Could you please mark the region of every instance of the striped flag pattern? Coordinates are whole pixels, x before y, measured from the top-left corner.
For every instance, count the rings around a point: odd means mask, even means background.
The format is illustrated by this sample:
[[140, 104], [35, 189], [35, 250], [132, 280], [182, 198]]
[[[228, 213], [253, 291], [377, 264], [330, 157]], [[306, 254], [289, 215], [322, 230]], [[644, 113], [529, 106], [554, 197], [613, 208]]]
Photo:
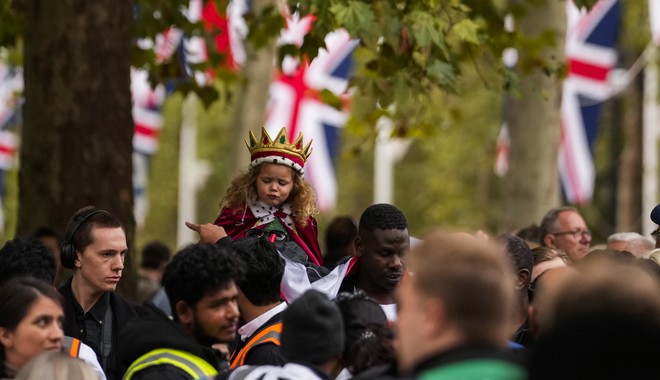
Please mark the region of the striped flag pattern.
[[[318, 208], [322, 211], [330, 211], [335, 207], [337, 195], [337, 183], [334, 162], [339, 140], [339, 134], [348, 117], [347, 110], [335, 108], [323, 102], [319, 96], [320, 92], [327, 89], [348, 103], [348, 80], [352, 66], [352, 54], [359, 42], [349, 36], [347, 31], [341, 29], [330, 33], [325, 37], [326, 48], [320, 50], [316, 58], [310, 64], [302, 63], [298, 64], [294, 59], [284, 59], [282, 66], [282, 71], [278, 72], [270, 88], [270, 96], [265, 127], [270, 134], [276, 134], [283, 126], [287, 127], [289, 138], [293, 138], [302, 132], [306, 141], [313, 140], [313, 151], [305, 166], [306, 177], [316, 190]], [[282, 34], [282, 38], [286, 43], [301, 44], [304, 36], [308, 32], [313, 20], [310, 16], [299, 18], [294, 14], [287, 21], [288, 28]]]
[[588, 204], [592, 198], [595, 178], [595, 170], [591, 149], [596, 137], [601, 106], [603, 101], [609, 97], [610, 91], [608, 76], [617, 61], [615, 46], [618, 36], [621, 11], [620, 0], [599, 0], [589, 12], [578, 9], [571, 0], [567, 2], [567, 20], [566, 53], [568, 64], [568, 74], [563, 86], [563, 93], [561, 107], [561, 142], [559, 156], [559, 167], [562, 186], [566, 200], [572, 204]]

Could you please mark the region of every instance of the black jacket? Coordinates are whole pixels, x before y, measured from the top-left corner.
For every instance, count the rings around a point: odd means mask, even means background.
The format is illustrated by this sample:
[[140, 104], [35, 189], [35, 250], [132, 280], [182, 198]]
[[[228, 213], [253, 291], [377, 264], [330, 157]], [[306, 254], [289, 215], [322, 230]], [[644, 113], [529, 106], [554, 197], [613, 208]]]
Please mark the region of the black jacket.
[[[112, 292], [108, 293], [112, 310], [113, 323], [112, 336], [112, 348], [108, 357], [107, 368], [103, 368], [108, 380], [121, 379], [127, 368], [119, 363], [117, 359], [118, 346], [122, 343], [118, 336], [118, 329], [123, 326], [130, 320], [138, 315], [138, 310], [142, 307], [130, 302], [118, 294]], [[65, 314], [64, 331], [64, 335], [70, 336], [79, 339], [85, 343], [87, 343], [82, 337], [80, 332], [81, 328], [78, 324], [77, 311], [75, 305], [77, 304], [71, 288], [71, 279], [58, 290], [65, 300], [64, 309]], [[99, 363], [102, 363], [97, 347], [90, 345], [94, 350], [99, 358]]]
[[[128, 368], [139, 357], [155, 349], [169, 348], [184, 351], [197, 356], [204, 360], [217, 369], [219, 373], [227, 370], [226, 362], [220, 359], [220, 352], [200, 344], [192, 338], [175, 322], [170, 319], [158, 308], [148, 302], [142, 309], [138, 318], [134, 318], [123, 327], [119, 333], [119, 361], [123, 367]], [[190, 379], [187, 375], [177, 368], [168, 365], [150, 367], [141, 371], [132, 378], [136, 379]]]

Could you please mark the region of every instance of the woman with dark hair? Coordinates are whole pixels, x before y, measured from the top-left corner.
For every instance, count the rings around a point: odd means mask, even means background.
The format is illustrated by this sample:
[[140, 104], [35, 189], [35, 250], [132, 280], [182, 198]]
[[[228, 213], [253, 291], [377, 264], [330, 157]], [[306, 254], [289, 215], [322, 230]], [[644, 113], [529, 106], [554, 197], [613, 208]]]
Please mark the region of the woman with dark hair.
[[61, 350], [64, 336], [62, 325], [64, 317], [61, 296], [52, 286], [40, 280], [28, 276], [11, 280], [4, 285], [0, 290], [0, 379], [13, 379], [17, 371], [36, 355], [45, 350]]
[[369, 370], [369, 376], [363, 378], [386, 378], [391, 373], [396, 373], [396, 368], [390, 367], [395, 361], [395, 355], [393, 345], [393, 335], [388, 326], [388, 320], [380, 305], [373, 299], [367, 296], [361, 289], [354, 293], [342, 292], [336, 297], [335, 301], [342, 315], [344, 322], [345, 345], [342, 355], [342, 363], [344, 368], [336, 379], [344, 379], [354, 378], [358, 375], [362, 376], [365, 371]]

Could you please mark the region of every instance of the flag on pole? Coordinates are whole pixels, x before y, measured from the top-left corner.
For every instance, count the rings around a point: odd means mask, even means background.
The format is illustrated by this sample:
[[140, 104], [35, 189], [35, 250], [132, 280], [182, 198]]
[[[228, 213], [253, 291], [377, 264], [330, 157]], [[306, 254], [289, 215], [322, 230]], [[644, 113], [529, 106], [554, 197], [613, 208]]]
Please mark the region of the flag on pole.
[[134, 215], [138, 226], [144, 225], [148, 210], [148, 200], [147, 196], [148, 180], [150, 158], [156, 151], [158, 147], [158, 136], [163, 125], [163, 118], [161, 109], [165, 99], [166, 92], [164, 86], [158, 85], [153, 89], [148, 81], [148, 73], [141, 69], [131, 68], [132, 113], [134, 124], [133, 147], [133, 182], [134, 204]]
[[19, 145], [19, 140], [15, 130], [17, 122], [19, 118], [19, 108], [21, 100], [20, 95], [23, 89], [23, 80], [22, 69], [15, 67], [9, 67], [0, 61], [0, 233], [4, 234], [5, 221], [4, 206], [6, 191], [6, 172], [16, 167], [16, 158]]
[[[347, 96], [348, 80], [352, 66], [352, 54], [359, 42], [349, 36], [347, 31], [340, 29], [327, 35], [325, 39], [326, 48], [320, 50], [316, 58], [310, 64], [300, 63], [289, 57], [283, 61], [282, 70], [277, 73], [271, 87], [265, 127], [269, 133], [275, 134], [283, 127], [287, 127], [289, 138], [293, 138], [302, 132], [307, 141], [313, 140], [313, 152], [306, 164], [306, 177], [316, 190], [318, 208], [322, 211], [332, 210], [335, 206], [337, 194], [337, 185], [334, 161], [339, 140], [339, 134], [348, 117], [347, 111], [338, 109], [324, 103], [320, 98], [321, 91], [328, 90], [348, 102]], [[282, 32], [281, 41], [299, 46], [311, 26], [313, 19], [311, 15], [302, 18], [292, 15], [287, 20], [287, 29]]]
[[648, 0], [649, 7], [650, 25], [652, 37], [653, 40], [656, 45], [660, 45], [660, 0]]
[[617, 61], [615, 46], [618, 36], [621, 11], [620, 0], [599, 0], [588, 13], [577, 8], [572, 1], [567, 1], [567, 22], [566, 52], [568, 64], [568, 75], [564, 82], [561, 109], [561, 139], [559, 155], [559, 167], [562, 186], [566, 200], [573, 204], [586, 204], [592, 199], [595, 177], [595, 170], [592, 154], [592, 146], [596, 138], [602, 102], [608, 98], [610, 91], [608, 76]]
[[[510, 119], [510, 111], [511, 95], [505, 92], [503, 100], [502, 123], [496, 144], [496, 153], [494, 171], [497, 176], [502, 177], [508, 172], [509, 166], [509, 160], [511, 143], [508, 128], [508, 122]], [[503, 50], [502, 55], [502, 61], [508, 70], [513, 70], [518, 62], [518, 51], [512, 47], [508, 47]], [[515, 24], [513, 14], [507, 14], [504, 19], [504, 30], [510, 33], [514, 32]]]

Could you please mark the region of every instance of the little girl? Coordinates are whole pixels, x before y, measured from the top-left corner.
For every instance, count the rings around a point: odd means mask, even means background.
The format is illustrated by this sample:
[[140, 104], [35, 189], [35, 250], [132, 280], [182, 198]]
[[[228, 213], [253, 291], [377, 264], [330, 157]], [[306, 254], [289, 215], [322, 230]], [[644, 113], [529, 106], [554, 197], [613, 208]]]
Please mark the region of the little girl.
[[323, 260], [317, 237], [317, 223], [313, 215], [317, 213], [315, 202], [315, 193], [311, 185], [303, 179], [304, 164], [311, 152], [311, 141], [304, 147], [302, 133], [291, 143], [288, 138], [284, 127], [273, 141], [263, 127], [261, 139], [257, 140], [251, 130], [249, 134], [250, 141], [246, 143], [251, 155], [251, 161], [248, 171], [242, 173], [233, 180], [220, 204], [223, 210], [213, 224], [223, 227], [227, 234], [235, 239], [247, 236], [265, 236], [274, 242], [293, 241], [305, 252], [310, 263], [322, 266]]

